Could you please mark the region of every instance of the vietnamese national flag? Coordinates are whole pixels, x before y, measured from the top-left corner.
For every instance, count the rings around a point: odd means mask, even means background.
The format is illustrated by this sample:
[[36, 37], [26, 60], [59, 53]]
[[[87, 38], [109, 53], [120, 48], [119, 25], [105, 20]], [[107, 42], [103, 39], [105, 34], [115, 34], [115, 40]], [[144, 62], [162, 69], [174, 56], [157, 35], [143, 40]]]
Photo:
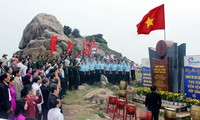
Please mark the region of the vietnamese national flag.
[[56, 42], [58, 41], [58, 37], [57, 36], [53, 36], [51, 37], [50, 46], [50, 54], [54, 51], [56, 50]]
[[161, 29], [165, 29], [165, 24], [164, 9], [164, 4], [161, 5], [149, 11], [143, 18], [139, 24], [137, 24], [137, 30], [138, 34], [149, 34], [151, 31]]
[[68, 42], [68, 48], [67, 53], [69, 53], [72, 49], [72, 43], [69, 39]]

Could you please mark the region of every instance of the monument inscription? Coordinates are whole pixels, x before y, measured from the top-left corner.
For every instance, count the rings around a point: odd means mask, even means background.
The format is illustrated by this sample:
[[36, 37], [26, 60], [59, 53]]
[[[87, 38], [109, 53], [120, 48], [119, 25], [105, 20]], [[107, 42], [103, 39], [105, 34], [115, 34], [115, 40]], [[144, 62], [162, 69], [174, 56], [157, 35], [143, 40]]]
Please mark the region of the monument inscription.
[[170, 90], [169, 85], [169, 70], [168, 66], [169, 62], [168, 63], [168, 58], [166, 58], [162, 60], [160, 60], [153, 58], [152, 61], [153, 73], [152, 77], [153, 79], [153, 83], [157, 86], [158, 90], [163, 91], [168, 91]]

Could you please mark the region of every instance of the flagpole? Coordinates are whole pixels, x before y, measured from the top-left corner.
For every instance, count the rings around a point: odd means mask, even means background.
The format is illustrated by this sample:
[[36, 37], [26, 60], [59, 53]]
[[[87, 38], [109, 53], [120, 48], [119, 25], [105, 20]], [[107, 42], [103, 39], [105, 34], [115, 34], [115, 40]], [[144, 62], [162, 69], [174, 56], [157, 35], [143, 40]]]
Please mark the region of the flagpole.
[[165, 17], [165, 6], [164, 9], [164, 27], [165, 25], [164, 34], [164, 40], [166, 40], [166, 30]]
[[166, 30], [164, 28], [164, 40], [166, 40]]

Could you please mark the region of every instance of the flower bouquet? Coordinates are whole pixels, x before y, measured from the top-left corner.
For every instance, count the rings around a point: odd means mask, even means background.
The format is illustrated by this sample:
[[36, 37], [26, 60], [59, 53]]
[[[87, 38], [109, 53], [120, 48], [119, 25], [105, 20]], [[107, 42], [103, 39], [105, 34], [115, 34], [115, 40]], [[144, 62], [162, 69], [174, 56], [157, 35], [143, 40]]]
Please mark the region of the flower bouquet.
[[172, 92], [168, 92], [167, 95], [167, 100], [168, 100], [170, 105], [173, 105], [173, 93]]
[[178, 106], [178, 102], [180, 102], [180, 93], [173, 93], [173, 97], [174, 105]]

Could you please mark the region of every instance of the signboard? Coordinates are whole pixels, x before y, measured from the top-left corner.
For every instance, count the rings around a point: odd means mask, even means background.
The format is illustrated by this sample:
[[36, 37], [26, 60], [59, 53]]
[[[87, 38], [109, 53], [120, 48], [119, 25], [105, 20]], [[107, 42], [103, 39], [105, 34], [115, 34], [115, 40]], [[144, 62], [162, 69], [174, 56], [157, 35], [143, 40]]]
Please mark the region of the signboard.
[[152, 71], [153, 69], [152, 74], [153, 84], [156, 85], [158, 90], [161, 91], [170, 91], [169, 80], [169, 63], [168, 58], [163, 58], [165, 59], [160, 60], [153, 58], [152, 61], [152, 68], [153, 66]]
[[195, 55], [197, 56], [185, 56], [184, 59], [184, 89], [187, 97], [193, 98], [200, 99], [200, 54], [199, 56]]
[[151, 87], [152, 86], [151, 71], [150, 66], [150, 62], [148, 58], [144, 58], [143, 60], [142, 58], [142, 86], [145, 87]]

